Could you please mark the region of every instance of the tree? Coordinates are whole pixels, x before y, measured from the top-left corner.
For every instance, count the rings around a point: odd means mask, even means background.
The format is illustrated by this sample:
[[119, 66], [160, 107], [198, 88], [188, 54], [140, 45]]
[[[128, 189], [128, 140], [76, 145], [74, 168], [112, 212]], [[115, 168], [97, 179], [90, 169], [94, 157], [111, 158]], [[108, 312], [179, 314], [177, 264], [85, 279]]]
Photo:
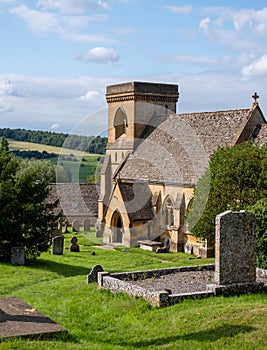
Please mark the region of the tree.
[[57, 225], [61, 215], [55, 215], [53, 211], [58, 202], [48, 203], [46, 200], [49, 194], [49, 183], [50, 177], [42, 172], [40, 167], [35, 167], [32, 161], [28, 163], [29, 167], [25, 166], [26, 162], [19, 162], [9, 151], [5, 139], [2, 139], [0, 150], [0, 260], [10, 260], [11, 248], [15, 246], [23, 246], [26, 254], [26, 259], [34, 259], [40, 255], [40, 253], [47, 250], [50, 242], [50, 233]]
[[257, 222], [257, 229], [256, 233], [257, 239], [257, 266], [264, 269], [267, 269], [267, 199], [266, 198], [260, 200], [256, 202], [257, 203], [248, 210], [255, 214]]
[[[210, 160], [209, 169], [200, 180], [194, 191], [194, 198], [190, 204], [189, 210], [187, 214], [187, 222], [190, 230], [196, 237], [210, 238], [214, 238], [215, 226], [215, 216], [226, 210], [237, 210], [246, 209], [253, 205], [259, 200], [267, 197], [267, 146], [260, 148], [257, 145], [250, 142], [245, 142], [232, 147], [228, 146], [220, 148], [214, 153]], [[201, 215], [201, 206], [203, 206], [203, 195], [209, 190], [207, 197], [207, 202], [203, 212]]]

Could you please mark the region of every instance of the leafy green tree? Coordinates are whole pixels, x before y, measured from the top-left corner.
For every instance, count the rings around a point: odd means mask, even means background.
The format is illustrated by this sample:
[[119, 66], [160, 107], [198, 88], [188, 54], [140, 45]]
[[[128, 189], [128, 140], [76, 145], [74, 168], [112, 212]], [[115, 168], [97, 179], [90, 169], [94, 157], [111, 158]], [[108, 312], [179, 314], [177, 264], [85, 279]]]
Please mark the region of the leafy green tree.
[[49, 172], [45, 173], [45, 169], [37, 166], [35, 162], [31, 161], [25, 162], [20, 162], [10, 153], [5, 139], [2, 139], [0, 150], [0, 260], [9, 260], [12, 246], [24, 246], [27, 259], [34, 259], [39, 256], [41, 252], [47, 250], [50, 242], [50, 233], [57, 225], [60, 215], [55, 215], [53, 210], [58, 203], [50, 203], [46, 200], [49, 194], [49, 187], [50, 179]]
[[256, 233], [257, 237], [257, 266], [261, 268], [267, 269], [267, 198], [257, 201], [255, 205], [251, 207], [250, 211], [255, 214], [257, 221], [257, 229]]
[[[246, 209], [254, 204], [259, 200], [267, 197], [267, 146], [260, 148], [256, 145], [250, 142], [245, 142], [232, 147], [228, 146], [218, 149], [213, 155], [210, 160], [209, 169], [200, 180], [194, 192], [194, 198], [190, 204], [186, 219], [190, 230], [196, 237], [213, 238], [215, 230], [215, 216], [226, 210], [237, 210]], [[204, 199], [207, 198], [206, 205]], [[203, 205], [205, 206], [204, 212]]]

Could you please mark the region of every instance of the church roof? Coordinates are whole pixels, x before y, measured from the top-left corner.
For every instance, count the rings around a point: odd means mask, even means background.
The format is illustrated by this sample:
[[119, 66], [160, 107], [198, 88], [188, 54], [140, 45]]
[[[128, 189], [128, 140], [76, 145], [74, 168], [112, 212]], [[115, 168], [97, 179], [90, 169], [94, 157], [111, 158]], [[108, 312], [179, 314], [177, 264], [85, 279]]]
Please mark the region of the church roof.
[[146, 183], [142, 182], [138, 183], [125, 183], [119, 181], [118, 183], [121, 193], [123, 201], [125, 205], [127, 214], [129, 217], [130, 221], [142, 221], [151, 220], [154, 216], [152, 208], [152, 197], [151, 192], [149, 187]]
[[194, 185], [207, 167], [210, 155], [220, 146], [224, 146], [228, 144], [234, 144], [236, 137], [250, 118], [253, 109], [241, 109], [239, 110], [234, 110], [172, 115], [163, 117], [161, 116], [155, 116], [151, 121], [142, 140], [137, 148], [129, 157], [120, 171], [119, 177], [124, 180], [137, 181], [135, 180], [161, 183], [170, 183], [180, 185]]
[[62, 209], [65, 216], [68, 217], [77, 216], [75, 217], [84, 216], [92, 216], [97, 217], [98, 213], [98, 193], [96, 184], [89, 184], [85, 183], [81, 184], [77, 183], [50, 183], [51, 190], [47, 201], [52, 202], [59, 199], [59, 203], [58, 210]]
[[267, 143], [267, 124], [262, 124], [264, 125], [261, 125], [257, 135], [255, 139], [255, 140], [259, 145], [261, 148], [263, 145], [263, 144]]

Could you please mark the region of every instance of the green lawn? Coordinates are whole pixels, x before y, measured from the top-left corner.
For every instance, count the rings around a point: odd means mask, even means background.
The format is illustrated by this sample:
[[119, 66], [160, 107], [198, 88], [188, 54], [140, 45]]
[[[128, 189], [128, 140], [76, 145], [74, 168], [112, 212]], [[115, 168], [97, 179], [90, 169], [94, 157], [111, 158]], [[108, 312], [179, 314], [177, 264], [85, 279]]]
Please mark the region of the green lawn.
[[[78, 234], [78, 242], [81, 246], [81, 253], [71, 253], [68, 248], [71, 234], [66, 235], [66, 248], [63, 256], [55, 256], [45, 252], [36, 263], [27, 266], [17, 267], [7, 264], [0, 264], [1, 274], [0, 293], [2, 297], [15, 296], [20, 298], [61, 325], [68, 330], [68, 335], [57, 337], [47, 340], [21, 339], [5, 340], [0, 343], [0, 349], [60, 349], [69, 350], [150, 349], [221, 349], [267, 349], [267, 294], [225, 298], [221, 297], [198, 300], [188, 300], [170, 307], [162, 309], [151, 307], [144, 299], [130, 297], [121, 293], [114, 294], [106, 290], [97, 290], [96, 282], [87, 286], [86, 277], [94, 264], [99, 264], [109, 272], [167, 267], [202, 263], [212, 263], [212, 259], [195, 260], [181, 253], [158, 254], [141, 250], [137, 248], [109, 250], [99, 248], [100, 239], [95, 239], [93, 232], [86, 234]], [[93, 250], [97, 255], [92, 255]]]

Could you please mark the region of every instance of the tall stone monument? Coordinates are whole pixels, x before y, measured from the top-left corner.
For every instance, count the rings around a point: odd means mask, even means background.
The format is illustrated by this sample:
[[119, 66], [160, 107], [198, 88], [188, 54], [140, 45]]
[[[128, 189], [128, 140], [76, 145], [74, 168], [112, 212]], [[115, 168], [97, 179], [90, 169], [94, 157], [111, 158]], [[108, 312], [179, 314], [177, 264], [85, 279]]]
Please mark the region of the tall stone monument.
[[254, 214], [243, 211], [238, 212], [226, 211], [216, 216], [215, 254], [215, 266], [214, 283], [207, 286], [217, 294], [240, 294], [252, 292], [258, 292], [261, 288], [261, 284], [256, 281], [256, 219]]

